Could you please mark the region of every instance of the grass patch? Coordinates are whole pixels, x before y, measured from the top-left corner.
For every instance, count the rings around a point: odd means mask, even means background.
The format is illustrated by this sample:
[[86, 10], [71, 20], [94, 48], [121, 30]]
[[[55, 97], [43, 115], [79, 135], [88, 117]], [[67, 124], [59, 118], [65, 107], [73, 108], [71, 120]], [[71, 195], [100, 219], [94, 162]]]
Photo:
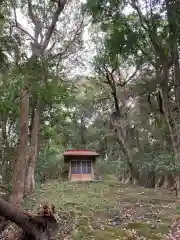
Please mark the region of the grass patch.
[[57, 239], [65, 239], [62, 237], [66, 234], [70, 235], [72, 239], [76, 240], [85, 239], [110, 240], [117, 239], [141, 239], [156, 240], [164, 239], [164, 235], [167, 234], [170, 224], [173, 222], [177, 215], [177, 204], [176, 199], [167, 193], [154, 190], [150, 190], [139, 187], [134, 188], [124, 186], [115, 181], [95, 182], [62, 182], [54, 181], [43, 185], [23, 203], [26, 209], [35, 209], [42, 202], [46, 201], [55, 205], [59, 213], [62, 225], [62, 235]]

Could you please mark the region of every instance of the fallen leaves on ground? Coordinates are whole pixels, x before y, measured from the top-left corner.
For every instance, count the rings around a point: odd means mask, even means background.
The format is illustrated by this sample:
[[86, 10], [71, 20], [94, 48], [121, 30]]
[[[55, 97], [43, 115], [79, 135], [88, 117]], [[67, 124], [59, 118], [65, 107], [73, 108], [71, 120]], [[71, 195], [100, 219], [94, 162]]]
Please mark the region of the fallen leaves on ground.
[[33, 208], [38, 205], [41, 200], [47, 199], [55, 204], [59, 212], [59, 220], [61, 224], [61, 231], [57, 239], [61, 240], [80, 240], [91, 239], [104, 240], [108, 239], [113, 240], [123, 239], [126, 240], [141, 239], [156, 240], [165, 239], [169, 231], [171, 224], [175, 221], [177, 212], [176, 210], [177, 204], [175, 197], [168, 193], [160, 191], [146, 189], [138, 187], [135, 188], [123, 186], [117, 182], [90, 182], [73, 183], [63, 182], [52, 182], [43, 185], [38, 191], [25, 202], [25, 205], [28, 209]]

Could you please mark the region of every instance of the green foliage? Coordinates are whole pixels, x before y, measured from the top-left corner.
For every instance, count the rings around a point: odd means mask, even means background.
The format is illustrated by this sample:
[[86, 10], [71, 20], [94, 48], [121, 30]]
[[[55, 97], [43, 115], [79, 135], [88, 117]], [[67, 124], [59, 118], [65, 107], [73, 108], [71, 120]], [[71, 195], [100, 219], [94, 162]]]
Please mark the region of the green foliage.
[[145, 153], [144, 157], [144, 161], [142, 166], [142, 170], [149, 170], [149, 171], [153, 170], [160, 174], [165, 173], [174, 173], [175, 169], [174, 158], [173, 154], [174, 153], [165, 151], [153, 152], [151, 149], [151, 152], [149, 152]]

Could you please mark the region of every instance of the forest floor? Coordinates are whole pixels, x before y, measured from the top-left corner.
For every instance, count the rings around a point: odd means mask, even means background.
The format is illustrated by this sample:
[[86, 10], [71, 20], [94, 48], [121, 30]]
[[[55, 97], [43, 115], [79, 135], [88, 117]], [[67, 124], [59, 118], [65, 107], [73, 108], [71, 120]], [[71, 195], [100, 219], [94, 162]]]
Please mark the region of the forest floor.
[[137, 239], [145, 239], [152, 240], [165, 239], [171, 225], [178, 215], [180, 203], [177, 202], [175, 197], [165, 192], [135, 187], [136, 188], [123, 186], [117, 182], [108, 181], [106, 182], [75, 182], [71, 183], [54, 181], [42, 185], [30, 198], [24, 202], [26, 209], [36, 209], [39, 205], [39, 203], [46, 201], [55, 204], [61, 223], [61, 232], [57, 239], [71, 239], [75, 240], [94, 239], [100, 240]]

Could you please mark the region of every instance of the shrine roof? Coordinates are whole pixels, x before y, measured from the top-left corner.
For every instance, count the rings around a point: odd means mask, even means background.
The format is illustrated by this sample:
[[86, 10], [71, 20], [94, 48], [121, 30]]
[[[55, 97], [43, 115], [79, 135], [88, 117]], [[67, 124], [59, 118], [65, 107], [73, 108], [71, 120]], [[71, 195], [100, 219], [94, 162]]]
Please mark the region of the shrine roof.
[[62, 155], [67, 156], [98, 156], [100, 155], [96, 152], [92, 150], [78, 150], [80, 149], [76, 150], [78, 149], [74, 149], [72, 150], [68, 150]]

